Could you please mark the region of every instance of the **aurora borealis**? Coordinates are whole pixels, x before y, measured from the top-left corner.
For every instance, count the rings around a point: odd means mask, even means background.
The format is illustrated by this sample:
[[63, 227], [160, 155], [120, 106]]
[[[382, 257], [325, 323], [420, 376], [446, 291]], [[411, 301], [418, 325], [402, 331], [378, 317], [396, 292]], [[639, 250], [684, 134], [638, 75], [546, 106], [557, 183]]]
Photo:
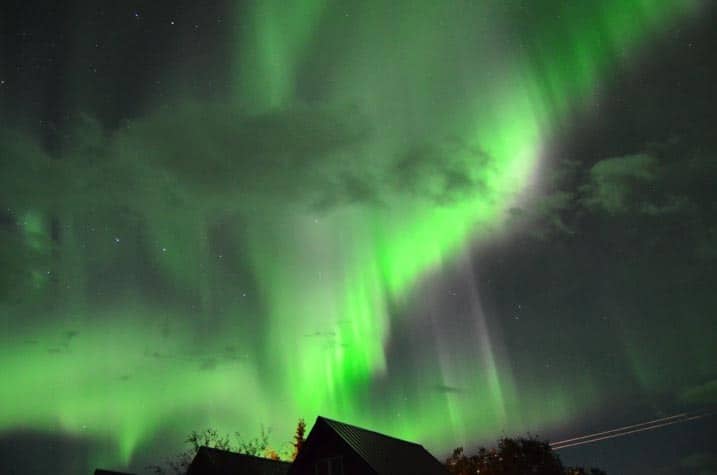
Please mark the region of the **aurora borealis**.
[[67, 2], [60, 6], [36, 1], [2, 7], [4, 47], [0, 67], [0, 259], [0, 368], [0, 430], [8, 447], [30, 434], [81, 446], [60, 464], [65, 473], [87, 472], [94, 466], [137, 469], [178, 449], [188, 431], [209, 427], [250, 436], [269, 426], [277, 448], [288, 440], [296, 420], [319, 414], [423, 443], [436, 454], [494, 439], [502, 433], [536, 432], [554, 439], [683, 411], [709, 411], [716, 403], [714, 263], [717, 257], [714, 178], [714, 100], [709, 107], [714, 64], [705, 61], [713, 8], [698, 0], [512, 1], [392, 1], [266, 0], [195, 5], [191, 2]]

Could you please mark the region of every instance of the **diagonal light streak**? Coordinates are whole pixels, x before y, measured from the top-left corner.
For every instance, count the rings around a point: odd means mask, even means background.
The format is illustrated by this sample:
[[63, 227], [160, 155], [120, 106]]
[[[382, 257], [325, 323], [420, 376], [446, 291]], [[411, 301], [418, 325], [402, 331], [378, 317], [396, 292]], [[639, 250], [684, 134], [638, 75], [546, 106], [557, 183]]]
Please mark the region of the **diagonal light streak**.
[[695, 420], [714, 415], [714, 413], [707, 413], [690, 416], [685, 413], [675, 415], [651, 421], [626, 426], [610, 430], [568, 439], [550, 444], [553, 450], [560, 450], [566, 448], [588, 444], [632, 434], [664, 427], [676, 424]]
[[557, 446], [585, 439], [589, 439], [612, 433], [624, 431], [643, 426], [651, 425], [675, 419], [687, 417], [688, 413], [682, 413], [670, 416], [630, 425], [614, 429], [599, 432], [577, 437], [575, 437], [551, 443], [551, 445]]

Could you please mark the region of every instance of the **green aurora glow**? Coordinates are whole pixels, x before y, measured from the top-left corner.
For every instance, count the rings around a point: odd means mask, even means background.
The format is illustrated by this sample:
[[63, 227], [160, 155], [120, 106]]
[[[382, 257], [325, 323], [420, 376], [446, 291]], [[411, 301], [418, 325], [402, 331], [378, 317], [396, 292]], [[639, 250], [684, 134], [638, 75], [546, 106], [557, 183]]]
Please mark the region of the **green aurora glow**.
[[[289, 433], [296, 418], [321, 414], [422, 442], [438, 451], [502, 431], [552, 427], [599, 407], [604, 394], [588, 374], [572, 376], [562, 384], [517, 381], [499, 340], [484, 323], [479, 296], [475, 296], [476, 328], [469, 330], [479, 344], [450, 347], [440, 342], [413, 355], [414, 371], [389, 374], [387, 351], [396, 319], [407, 319], [411, 300], [444, 266], [455, 265], [482, 240], [507, 231], [507, 209], [529, 198], [546, 148], [554, 134], [593, 100], [602, 77], [637, 54], [641, 45], [698, 10], [699, 2], [635, 0], [553, 3], [563, 10], [545, 9], [544, 17], [521, 2], [362, 2], [361, 7], [321, 0], [263, 0], [236, 14], [232, 90], [225, 102], [179, 100], [173, 107], [151, 111], [108, 136], [90, 119], [78, 126], [79, 142], [58, 161], [50, 158], [27, 136], [4, 134], [4, 153], [18, 157], [12, 185], [3, 179], [3, 198], [22, 224], [22, 236], [5, 251], [26, 278], [12, 284], [33, 289], [28, 299], [3, 301], [0, 365], [11, 383], [0, 389], [0, 429], [31, 428], [113, 441], [117, 449], [96, 455], [95, 464], [129, 463], [138, 447], [163, 431], [180, 435], [206, 425], [228, 432], [265, 423], [278, 434]], [[470, 398], [420, 389], [425, 378], [472, 393]], [[636, 361], [645, 384], [657, 385], [648, 363]], [[61, 224], [62, 239], [56, 244], [51, 238], [53, 217]], [[177, 299], [153, 298], [148, 290]]]

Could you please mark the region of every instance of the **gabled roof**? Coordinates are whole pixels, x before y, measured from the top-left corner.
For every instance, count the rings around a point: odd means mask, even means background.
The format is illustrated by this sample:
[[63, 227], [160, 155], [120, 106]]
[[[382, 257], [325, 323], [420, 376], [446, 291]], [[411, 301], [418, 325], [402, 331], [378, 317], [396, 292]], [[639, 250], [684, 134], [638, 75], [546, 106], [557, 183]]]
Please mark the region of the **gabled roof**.
[[201, 446], [198, 451], [189, 467], [188, 474], [215, 475], [286, 475], [291, 464], [289, 463], [222, 450]]
[[432, 475], [448, 473], [444, 466], [436, 459], [421, 445], [385, 435], [377, 432], [361, 428], [319, 416], [315, 424], [325, 424], [329, 427], [342, 439], [379, 475]]

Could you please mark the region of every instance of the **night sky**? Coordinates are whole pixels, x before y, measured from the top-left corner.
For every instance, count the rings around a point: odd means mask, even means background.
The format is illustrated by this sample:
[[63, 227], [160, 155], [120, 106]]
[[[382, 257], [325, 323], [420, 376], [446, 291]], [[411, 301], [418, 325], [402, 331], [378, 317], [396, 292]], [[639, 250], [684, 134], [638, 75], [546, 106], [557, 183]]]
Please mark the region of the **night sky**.
[[612, 474], [716, 474], [717, 406], [717, 59], [717, 5], [701, 0], [503, 1], [432, 0], [98, 1], [53, 2], [4, 0], [0, 14], [0, 472], [79, 474], [100, 466], [137, 471], [180, 450], [188, 432], [209, 427], [251, 438], [267, 427], [277, 450], [287, 446], [299, 416], [310, 422], [319, 414], [422, 443], [441, 459], [454, 447], [490, 444], [503, 435], [534, 434], [555, 441], [685, 413], [671, 426], [558, 450], [565, 463], [599, 466]]

